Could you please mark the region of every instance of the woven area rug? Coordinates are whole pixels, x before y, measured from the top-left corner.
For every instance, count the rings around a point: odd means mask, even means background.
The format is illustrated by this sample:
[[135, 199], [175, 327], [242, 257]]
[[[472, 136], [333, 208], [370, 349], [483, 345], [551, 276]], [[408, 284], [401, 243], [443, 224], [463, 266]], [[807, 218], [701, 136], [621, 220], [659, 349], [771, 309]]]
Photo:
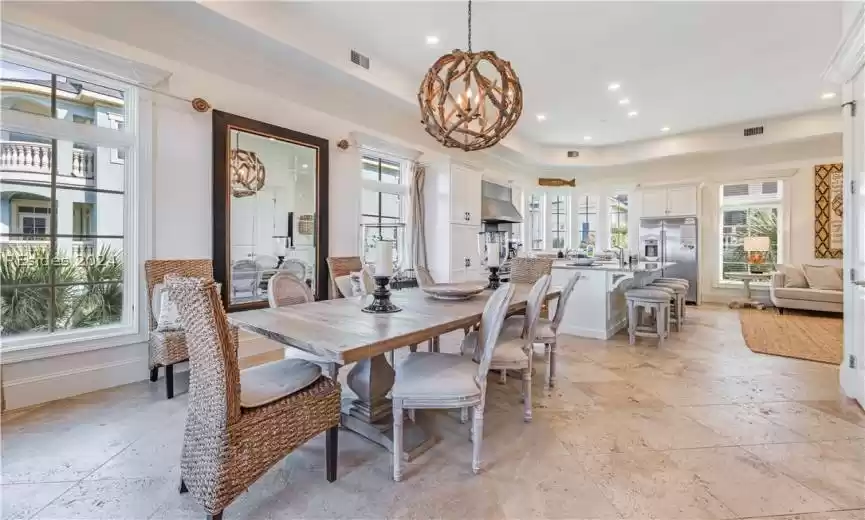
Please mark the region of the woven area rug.
[[741, 309], [739, 313], [743, 337], [749, 349], [754, 352], [802, 359], [834, 364], [840, 364], [843, 356], [843, 345], [842, 341], [843, 321], [841, 317], [807, 315], [803, 313], [792, 313], [787, 310], [783, 316], [774, 309], [759, 310], [753, 309]]

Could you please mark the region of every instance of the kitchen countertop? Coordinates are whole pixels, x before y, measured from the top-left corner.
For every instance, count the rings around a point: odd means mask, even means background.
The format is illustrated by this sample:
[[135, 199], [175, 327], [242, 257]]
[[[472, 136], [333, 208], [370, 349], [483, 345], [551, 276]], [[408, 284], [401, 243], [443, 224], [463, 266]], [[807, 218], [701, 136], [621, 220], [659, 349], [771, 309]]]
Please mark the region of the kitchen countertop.
[[575, 261], [571, 259], [567, 260], [556, 260], [551, 268], [556, 269], [584, 270], [599, 271], [603, 271], [617, 273], [643, 273], [657, 271], [671, 266], [675, 264], [674, 262], [668, 262], [664, 263], [656, 262], [639, 262], [635, 267], [619, 267], [618, 262], [612, 262], [606, 263], [600, 262], [590, 266], [584, 266], [570, 265]]

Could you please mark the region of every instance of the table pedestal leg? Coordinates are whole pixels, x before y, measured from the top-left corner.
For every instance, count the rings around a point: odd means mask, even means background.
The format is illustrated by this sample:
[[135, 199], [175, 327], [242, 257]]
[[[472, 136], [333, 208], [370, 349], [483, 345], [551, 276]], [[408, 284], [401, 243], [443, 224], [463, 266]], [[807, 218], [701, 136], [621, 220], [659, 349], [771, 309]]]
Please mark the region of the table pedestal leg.
[[[393, 422], [391, 401], [386, 397], [394, 382], [394, 371], [383, 355], [377, 355], [371, 358], [360, 361], [352, 368], [347, 377], [348, 387], [359, 397], [355, 399], [344, 399], [342, 405], [342, 426], [392, 451], [393, 447]], [[407, 460], [412, 460], [435, 444], [436, 439], [433, 433], [433, 420], [419, 409], [415, 415], [416, 421], [404, 421], [403, 432], [403, 457]]]

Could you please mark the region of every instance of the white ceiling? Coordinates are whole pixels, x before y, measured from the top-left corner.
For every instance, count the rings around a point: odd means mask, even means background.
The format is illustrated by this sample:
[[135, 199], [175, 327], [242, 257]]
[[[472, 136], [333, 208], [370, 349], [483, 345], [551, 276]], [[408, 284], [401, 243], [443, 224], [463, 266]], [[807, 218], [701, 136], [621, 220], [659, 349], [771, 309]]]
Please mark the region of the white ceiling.
[[[473, 6], [473, 49], [491, 49], [512, 63], [524, 86], [524, 114], [515, 131], [522, 137], [540, 145], [599, 145], [661, 137], [660, 127], [669, 126], [672, 133], [822, 108], [834, 102], [819, 99], [827, 87], [820, 77], [840, 38], [841, 2], [475, 2]], [[380, 59], [418, 83], [429, 65], [441, 54], [453, 48], [466, 46], [466, 4], [462, 2], [312, 2], [269, 4], [269, 16], [302, 17], [328, 33], [336, 35], [371, 57], [373, 68]], [[424, 42], [429, 34], [441, 38], [435, 49]], [[613, 80], [622, 84], [619, 92], [609, 92], [606, 85]], [[617, 104], [622, 96], [632, 100], [628, 108]], [[546, 122], [537, 122], [537, 113], [547, 114]], [[637, 118], [627, 118], [630, 109], [640, 112]]]

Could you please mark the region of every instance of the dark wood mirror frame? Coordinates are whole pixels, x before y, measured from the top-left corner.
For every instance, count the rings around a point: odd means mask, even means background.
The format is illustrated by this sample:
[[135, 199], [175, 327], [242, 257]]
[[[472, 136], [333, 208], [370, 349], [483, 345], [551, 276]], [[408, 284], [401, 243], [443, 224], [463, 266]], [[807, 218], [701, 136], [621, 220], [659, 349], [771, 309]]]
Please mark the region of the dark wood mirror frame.
[[268, 307], [268, 301], [260, 301], [231, 304], [229, 298], [231, 283], [230, 233], [231, 205], [231, 190], [229, 174], [229, 159], [231, 130], [237, 130], [317, 149], [317, 167], [315, 189], [315, 259], [316, 263], [314, 277], [316, 299], [327, 299], [329, 282], [326, 260], [328, 256], [328, 213], [329, 157], [329, 140], [213, 109], [213, 259], [215, 280], [221, 283], [221, 296], [227, 312]]

